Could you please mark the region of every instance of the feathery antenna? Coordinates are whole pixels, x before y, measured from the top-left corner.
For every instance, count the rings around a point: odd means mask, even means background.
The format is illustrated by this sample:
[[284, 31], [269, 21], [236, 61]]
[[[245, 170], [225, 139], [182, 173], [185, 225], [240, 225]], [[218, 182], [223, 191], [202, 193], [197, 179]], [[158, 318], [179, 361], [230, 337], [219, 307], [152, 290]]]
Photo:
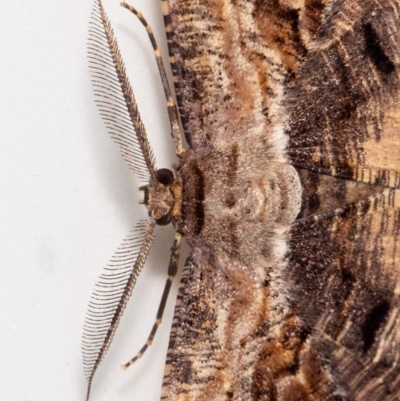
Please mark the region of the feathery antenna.
[[88, 380], [87, 401], [89, 398], [91, 386], [94, 375], [99, 365], [107, 351], [114, 335], [125, 307], [135, 285], [140, 272], [144, 264], [152, 242], [155, 220], [148, 221], [144, 220], [139, 222], [124, 241], [102, 273], [91, 296], [84, 327], [82, 346], [85, 373]]
[[132, 170], [137, 174], [139, 178], [147, 182], [151, 178], [155, 179], [155, 161], [153, 152], [148, 141], [146, 132], [140, 116], [134, 94], [127, 76], [118, 45], [109, 21], [100, 0], [95, 0], [90, 23], [88, 43], [88, 51], [89, 65], [97, 103], [100, 113], [111, 136], [119, 146], [123, 156]]

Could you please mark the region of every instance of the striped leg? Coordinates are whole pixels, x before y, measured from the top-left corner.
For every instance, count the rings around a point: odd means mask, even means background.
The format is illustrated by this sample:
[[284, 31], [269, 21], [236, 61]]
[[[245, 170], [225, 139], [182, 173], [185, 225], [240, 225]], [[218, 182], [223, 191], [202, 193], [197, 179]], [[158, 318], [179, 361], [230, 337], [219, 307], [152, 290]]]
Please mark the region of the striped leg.
[[166, 304], [167, 299], [172, 285], [173, 280], [177, 272], [179, 260], [180, 252], [181, 233], [177, 232], [176, 231], [173, 245], [171, 249], [171, 256], [169, 265], [168, 270], [168, 277], [166, 281], [162, 297], [157, 314], [155, 322], [148, 338], [145, 344], [137, 354], [137, 355], [128, 362], [120, 367], [124, 370], [130, 366], [144, 354], [147, 349], [152, 343], [158, 328], [162, 322], [162, 318]]
[[182, 146], [182, 138], [179, 125], [179, 120], [177, 108], [173, 99], [164, 66], [160, 51], [150, 25], [146, 21], [142, 14], [133, 7], [122, 1], [121, 6], [127, 9], [137, 16], [146, 29], [154, 51], [156, 60], [158, 67], [164, 90], [167, 102], [168, 111], [171, 127], [171, 134], [175, 144], [177, 157], [184, 158], [186, 153]]

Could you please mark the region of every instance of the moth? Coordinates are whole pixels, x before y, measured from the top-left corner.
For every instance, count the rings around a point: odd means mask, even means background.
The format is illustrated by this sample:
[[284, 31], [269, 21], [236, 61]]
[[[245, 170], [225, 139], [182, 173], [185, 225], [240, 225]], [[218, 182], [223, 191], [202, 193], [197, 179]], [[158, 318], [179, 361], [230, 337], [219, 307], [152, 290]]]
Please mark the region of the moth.
[[[172, 326], [161, 399], [175, 401], [257, 401], [333, 400], [385, 401], [400, 400], [400, 4], [397, 0], [161, 0], [177, 102], [175, 107], [156, 41], [143, 16], [125, 2], [147, 28], [158, 61], [167, 100], [172, 135], [179, 161], [172, 169], [157, 169], [114, 35], [100, 0], [95, 1], [89, 45], [93, 81], [102, 117], [130, 167], [146, 183], [141, 188], [150, 219], [137, 225], [101, 275], [89, 307], [83, 340], [84, 362], [90, 388], [95, 373], [108, 348], [139, 273], [144, 264], [157, 225], [172, 223], [176, 229], [165, 289], [156, 322], [147, 342], [132, 363], [143, 354], [155, 335], [178, 263], [181, 237], [185, 236], [192, 249], [184, 267]], [[183, 149], [180, 124], [189, 147]]]

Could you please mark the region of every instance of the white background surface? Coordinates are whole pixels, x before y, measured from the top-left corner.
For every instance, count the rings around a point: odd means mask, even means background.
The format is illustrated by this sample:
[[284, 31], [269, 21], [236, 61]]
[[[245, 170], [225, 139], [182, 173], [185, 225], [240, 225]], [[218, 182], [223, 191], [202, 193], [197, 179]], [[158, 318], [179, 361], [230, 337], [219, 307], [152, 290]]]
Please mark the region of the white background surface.
[[[131, 173], [108, 134], [94, 104], [86, 54], [88, 25], [93, 4], [91, 0], [16, 0], [2, 2], [0, 18], [0, 169], [0, 264], [1, 268], [0, 289], [0, 401], [84, 401], [86, 389], [80, 349], [82, 328], [89, 297], [100, 272], [136, 221], [146, 215], [145, 207], [137, 205], [139, 183]], [[173, 227], [157, 228], [157, 239], [110, 350], [94, 380], [91, 401], [155, 401], [159, 398], [177, 282], [167, 307], [167, 315], [153, 345], [141, 360], [124, 373], [118, 366], [134, 356], [145, 341], [153, 323], [166, 276], [170, 247], [173, 240]], [[164, 97], [152, 51], [145, 30], [133, 15], [119, 6], [119, 0], [104, 0], [104, 5], [114, 28], [143, 119], [156, 155], [158, 167], [168, 167], [175, 161], [173, 144], [170, 138]], [[142, 11], [152, 26], [167, 61], [166, 42], [159, 0], [131, 0], [131, 4]]]

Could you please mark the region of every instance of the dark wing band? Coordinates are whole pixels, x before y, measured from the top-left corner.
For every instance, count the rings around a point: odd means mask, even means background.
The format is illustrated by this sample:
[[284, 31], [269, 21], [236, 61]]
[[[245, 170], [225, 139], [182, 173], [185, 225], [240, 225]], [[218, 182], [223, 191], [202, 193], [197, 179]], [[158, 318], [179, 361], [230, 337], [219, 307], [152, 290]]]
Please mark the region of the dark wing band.
[[400, 390], [400, 190], [386, 189], [380, 193], [353, 204], [297, 221], [291, 231], [291, 235], [288, 274], [297, 292], [296, 300], [302, 318], [328, 350], [337, 374], [351, 400], [364, 401], [397, 400]]
[[288, 149], [289, 156], [295, 166], [342, 178], [349, 179], [396, 188], [400, 187], [400, 24], [399, 16], [400, 6], [398, 1], [354, 0], [356, 1], [334, 1], [325, 16], [315, 39], [310, 46], [297, 78], [293, 83], [286, 100], [287, 112], [287, 133], [290, 138]]

